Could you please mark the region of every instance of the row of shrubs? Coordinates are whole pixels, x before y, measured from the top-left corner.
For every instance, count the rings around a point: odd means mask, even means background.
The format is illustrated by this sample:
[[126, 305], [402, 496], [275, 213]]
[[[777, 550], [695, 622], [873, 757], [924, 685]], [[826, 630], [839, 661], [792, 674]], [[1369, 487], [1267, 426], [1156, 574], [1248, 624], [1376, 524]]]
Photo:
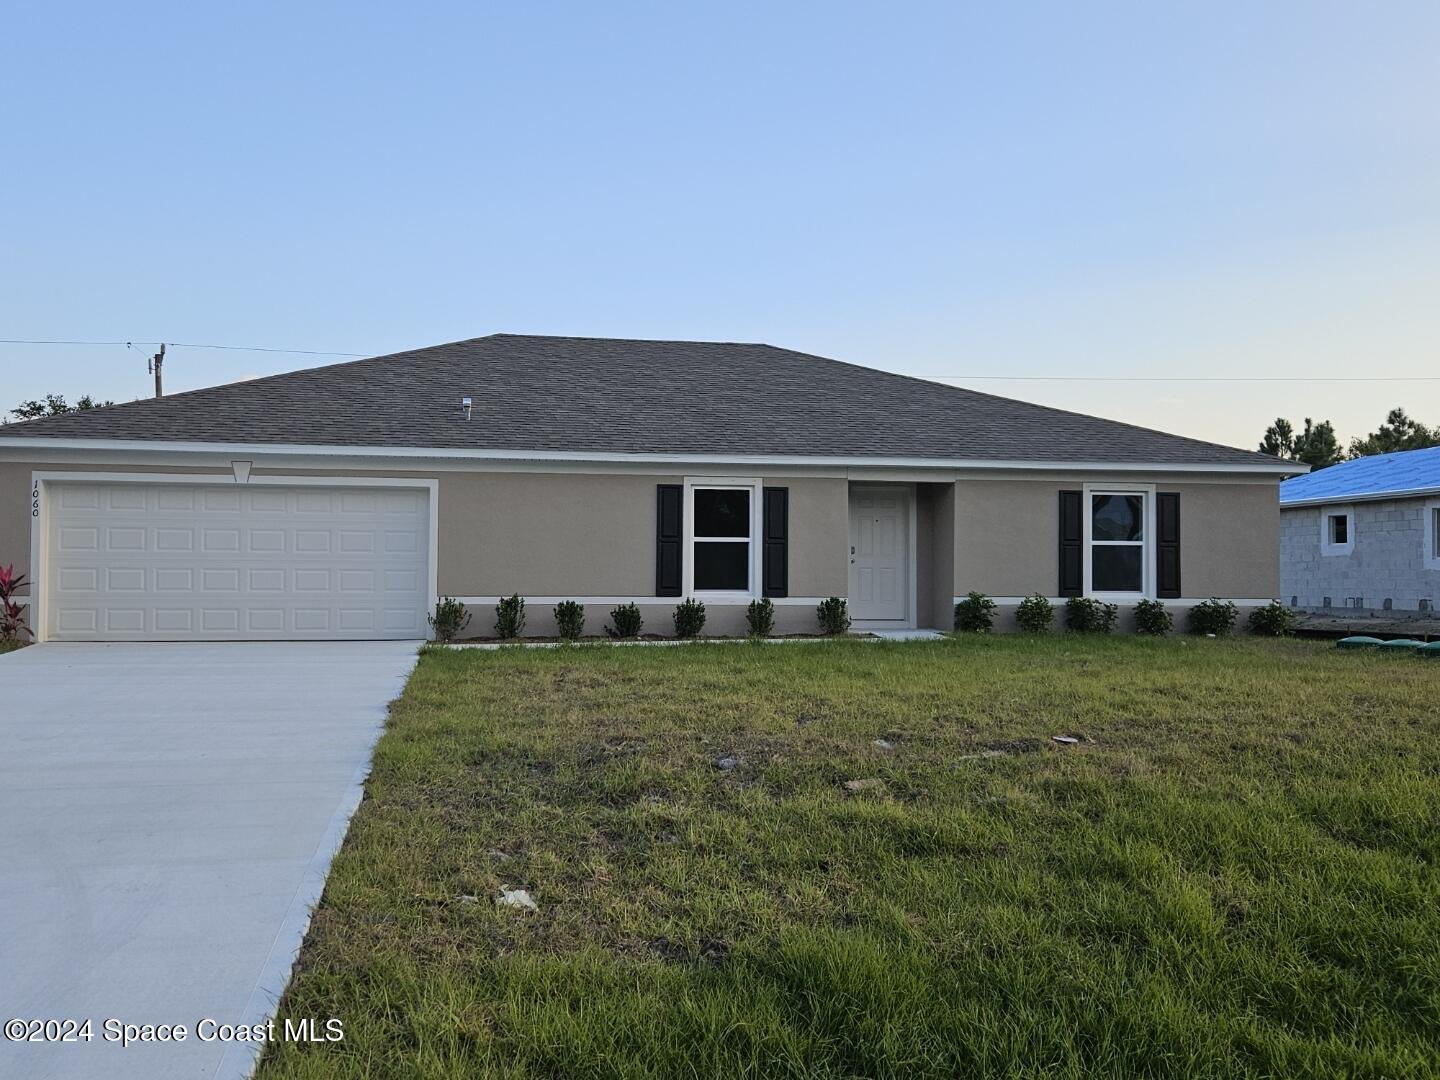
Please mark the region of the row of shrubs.
[[[428, 621], [441, 642], [453, 642], [470, 624], [472, 616], [464, 603], [449, 597], [441, 599]], [[495, 636], [503, 641], [521, 637], [526, 621], [526, 602], [516, 594], [502, 599], [496, 606]], [[672, 616], [675, 637], [685, 639], [698, 638], [706, 622], [706, 610], [703, 602], [688, 597], [677, 605]], [[568, 599], [556, 605], [553, 610], [559, 638], [570, 641], [578, 640], [583, 634], [586, 616], [584, 605]], [[604, 628], [607, 636], [614, 639], [632, 639], [639, 636], [644, 622], [639, 607], [629, 602], [610, 611], [611, 624]], [[817, 618], [821, 632], [827, 635], [844, 634], [851, 625], [846, 600], [831, 596], [818, 605]], [[753, 601], [748, 605], [746, 614], [749, 636], [757, 638], [767, 637], [774, 631], [774, 603], [767, 598]]]
[[[1116, 604], [1103, 603], [1092, 598], [1070, 598], [1065, 605], [1065, 625], [1067, 630], [1078, 633], [1110, 633], [1115, 627], [1119, 610]], [[1213, 598], [1189, 608], [1187, 627], [1191, 634], [1223, 636], [1233, 631], [1239, 613], [1234, 603]], [[992, 630], [996, 605], [989, 597], [977, 592], [971, 592], [954, 607], [954, 627], [956, 631], [984, 633]], [[1293, 613], [1276, 600], [1249, 613], [1248, 624], [1251, 633], [1263, 636], [1284, 636], [1292, 631]], [[1016, 609], [1016, 621], [1020, 631], [1028, 633], [1048, 633], [1054, 621], [1054, 606], [1042, 595], [1036, 594], [1023, 599]], [[1173, 617], [1162, 601], [1146, 599], [1137, 602], [1135, 609], [1136, 632], [1143, 635], [1164, 636], [1173, 630]]]

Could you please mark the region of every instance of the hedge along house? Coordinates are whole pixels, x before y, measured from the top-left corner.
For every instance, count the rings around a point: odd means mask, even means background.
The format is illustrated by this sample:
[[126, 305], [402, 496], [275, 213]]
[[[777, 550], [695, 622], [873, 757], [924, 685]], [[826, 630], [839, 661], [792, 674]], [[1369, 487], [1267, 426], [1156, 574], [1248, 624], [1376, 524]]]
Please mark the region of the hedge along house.
[[745, 604], [763, 595], [776, 603], [776, 632], [813, 632], [820, 599], [845, 596], [857, 628], [950, 627], [955, 598], [977, 589], [1000, 603], [1002, 627], [1023, 595], [1094, 596], [1129, 606], [1142, 597], [1164, 597], [1180, 607], [1213, 595], [1256, 606], [1278, 594], [1279, 478], [1297, 467], [1261, 455], [762, 345], [492, 336], [0, 428], [0, 563], [14, 561], [31, 574], [31, 625], [41, 641], [423, 637], [437, 596], [454, 595], [478, 611], [471, 632], [487, 633], [496, 598], [518, 592], [529, 600], [528, 634], [553, 633], [550, 606], [565, 598], [586, 603], [589, 633], [599, 633], [614, 605], [635, 601], [649, 631], [670, 632], [673, 605], [688, 595], [707, 603], [707, 634], [743, 633]]
[[1435, 613], [1440, 596], [1440, 447], [1359, 458], [1281, 483], [1281, 597], [1292, 607], [1317, 611], [1340, 609]]

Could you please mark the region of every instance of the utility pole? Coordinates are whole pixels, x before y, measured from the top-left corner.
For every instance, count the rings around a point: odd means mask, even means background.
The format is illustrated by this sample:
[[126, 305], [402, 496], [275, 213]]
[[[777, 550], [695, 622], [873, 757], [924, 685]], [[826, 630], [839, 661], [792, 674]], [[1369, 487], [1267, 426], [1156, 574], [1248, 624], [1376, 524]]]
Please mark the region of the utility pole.
[[155, 386], [155, 398], [163, 397], [162, 368], [166, 347], [164, 343], [160, 343], [159, 352], [154, 355], [147, 366], [147, 370], [154, 374]]

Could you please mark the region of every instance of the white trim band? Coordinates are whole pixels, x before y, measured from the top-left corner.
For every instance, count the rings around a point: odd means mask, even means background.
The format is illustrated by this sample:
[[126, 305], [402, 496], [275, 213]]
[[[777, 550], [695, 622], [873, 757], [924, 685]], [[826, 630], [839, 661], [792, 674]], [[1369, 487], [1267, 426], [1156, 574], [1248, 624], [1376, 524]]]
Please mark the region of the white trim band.
[[305, 455], [339, 457], [493, 461], [519, 461], [693, 464], [711, 467], [727, 464], [762, 466], [891, 467], [924, 469], [1051, 470], [1066, 472], [1219, 473], [1295, 476], [1309, 471], [1309, 467], [1292, 463], [1191, 463], [997, 460], [895, 456], [762, 455], [729, 454], [631, 453], [501, 450], [433, 447], [385, 447], [324, 444], [244, 443], [122, 439], [86, 439], [0, 436], [0, 449], [118, 451], [164, 453], [204, 453], [256, 459], [279, 455]]
[[[1187, 608], [1215, 599], [1232, 603], [1239, 607], [1265, 606], [1278, 601], [1274, 598], [1197, 598], [1183, 598], [1163, 599], [1159, 601], [1168, 607]], [[989, 598], [999, 607], [1017, 606], [1029, 597], [1017, 596], [995, 596]], [[1137, 604], [1146, 597], [1137, 596], [1132, 598], [1113, 598], [1108, 602], [1114, 602], [1123, 607]], [[1051, 605], [1062, 606], [1067, 603], [1070, 597], [1044, 597]], [[953, 603], [958, 603], [968, 598], [964, 596], [956, 596]]]
[[[675, 607], [686, 597], [628, 596], [534, 596], [520, 594], [527, 605], [553, 606], [562, 602], [572, 600], [585, 605], [616, 606], [633, 603], [639, 606], [658, 606]], [[690, 598], [699, 600], [709, 607], [742, 607], [761, 597], [715, 597], [702, 594]], [[817, 607], [826, 597], [780, 597], [770, 598], [774, 607]], [[469, 607], [497, 604], [506, 597], [494, 596], [455, 596], [450, 597]]]
[[1382, 492], [1347, 494], [1339, 493], [1307, 499], [1281, 500], [1279, 509], [1284, 510], [1322, 506], [1337, 505], [1337, 500], [1342, 500], [1346, 503], [1398, 500], [1440, 495], [1440, 487], [1431, 486], [1419, 488]]

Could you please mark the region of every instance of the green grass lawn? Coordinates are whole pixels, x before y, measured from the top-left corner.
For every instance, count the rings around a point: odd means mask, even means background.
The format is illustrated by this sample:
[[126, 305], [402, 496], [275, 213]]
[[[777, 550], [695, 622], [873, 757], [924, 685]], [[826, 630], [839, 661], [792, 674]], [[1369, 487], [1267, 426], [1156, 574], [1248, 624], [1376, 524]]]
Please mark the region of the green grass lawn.
[[[343, 1019], [345, 1042], [326, 1046], [273, 1045], [259, 1077], [469, 1077], [1440, 1076], [1440, 662], [1350, 653], [1308, 642], [991, 637], [937, 642], [426, 652], [379, 745], [366, 799], [337, 860], [280, 1015]], [[538, 913], [496, 907], [501, 886], [531, 890]], [[858, 778], [884, 782], [852, 795], [842, 785]]]
[[25, 646], [26, 642], [16, 639], [0, 639], [0, 654], [15, 651]]

